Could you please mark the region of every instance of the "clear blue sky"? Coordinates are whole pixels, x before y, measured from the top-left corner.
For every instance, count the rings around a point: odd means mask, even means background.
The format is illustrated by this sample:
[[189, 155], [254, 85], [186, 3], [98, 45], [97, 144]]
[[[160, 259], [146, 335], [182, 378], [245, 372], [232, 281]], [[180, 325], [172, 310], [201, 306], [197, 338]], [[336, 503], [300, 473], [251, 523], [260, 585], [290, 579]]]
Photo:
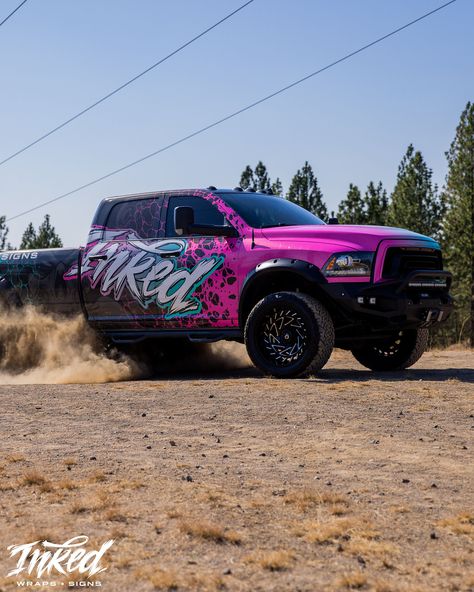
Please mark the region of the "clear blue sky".
[[[263, 159], [272, 177], [280, 176], [286, 189], [293, 174], [307, 159], [313, 165], [329, 207], [335, 209], [352, 181], [364, 189], [370, 180], [381, 180], [391, 191], [401, 157], [410, 141], [423, 152], [437, 182], [442, 183], [446, 172], [445, 151], [451, 142], [460, 113], [468, 100], [474, 100], [474, 0], [458, 0], [455, 4], [347, 62], [209, 132], [91, 188], [10, 224], [10, 239], [15, 246], [30, 219], [37, 225], [48, 211], [66, 246], [83, 245], [91, 217], [102, 196], [162, 189], [201, 186], [235, 186], [244, 167]], [[0, 213], [11, 215], [71, 189], [173, 141], [302, 76], [441, 4], [443, 0], [256, 0], [249, 7], [120, 94], [50, 138], [0, 168]], [[173, 2], [156, 0], [29, 0], [0, 30], [0, 54], [2, 76], [0, 160], [98, 98], [240, 5], [244, 0], [182, 0]], [[19, 0], [0, 0], [0, 20], [18, 4]]]

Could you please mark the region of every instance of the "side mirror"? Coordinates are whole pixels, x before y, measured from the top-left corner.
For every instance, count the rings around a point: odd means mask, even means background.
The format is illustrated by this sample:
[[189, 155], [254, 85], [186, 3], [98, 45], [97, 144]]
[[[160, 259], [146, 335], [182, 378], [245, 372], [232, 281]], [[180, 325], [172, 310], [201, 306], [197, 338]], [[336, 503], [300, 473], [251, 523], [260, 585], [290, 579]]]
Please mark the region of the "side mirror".
[[189, 235], [190, 231], [190, 226], [194, 224], [194, 211], [192, 207], [186, 206], [180, 206], [175, 208], [174, 215], [174, 223], [175, 233], [179, 236], [185, 235]]
[[330, 217], [328, 221], [328, 224], [339, 224], [338, 218], [336, 217]]

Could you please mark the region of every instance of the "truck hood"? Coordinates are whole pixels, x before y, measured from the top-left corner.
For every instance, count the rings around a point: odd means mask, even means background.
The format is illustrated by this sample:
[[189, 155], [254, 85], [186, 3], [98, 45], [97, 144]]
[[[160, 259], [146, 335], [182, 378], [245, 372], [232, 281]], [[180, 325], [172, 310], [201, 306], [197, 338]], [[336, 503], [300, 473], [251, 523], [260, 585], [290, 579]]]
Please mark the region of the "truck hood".
[[382, 226], [354, 225], [336, 224], [338, 225], [320, 225], [275, 227], [262, 229], [262, 234], [268, 241], [277, 241], [281, 243], [302, 243], [300, 242], [331, 244], [338, 248], [375, 251], [381, 241], [390, 239], [430, 241], [432, 247], [439, 246], [432, 238], [404, 229]]

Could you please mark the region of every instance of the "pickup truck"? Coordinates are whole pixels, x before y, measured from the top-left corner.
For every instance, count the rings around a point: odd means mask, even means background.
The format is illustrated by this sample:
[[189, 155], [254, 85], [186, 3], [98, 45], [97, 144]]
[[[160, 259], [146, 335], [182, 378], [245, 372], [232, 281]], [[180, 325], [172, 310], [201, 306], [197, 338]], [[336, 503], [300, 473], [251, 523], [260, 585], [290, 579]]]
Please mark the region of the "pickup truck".
[[98, 206], [85, 247], [0, 252], [0, 301], [5, 306], [36, 305], [51, 313], [63, 315], [84, 314], [89, 325], [116, 346], [141, 342], [142, 348], [154, 340], [181, 338], [196, 342], [227, 340], [244, 342], [252, 362], [265, 373], [277, 377], [295, 377], [319, 371], [327, 363], [334, 346], [350, 350], [362, 365], [376, 371], [403, 370], [416, 362], [427, 347], [430, 327], [448, 318], [453, 306], [449, 291], [452, 276], [443, 269], [440, 246], [432, 239], [410, 231], [387, 227], [327, 224], [301, 207], [270, 193], [210, 187], [206, 189], [178, 190], [106, 198]]

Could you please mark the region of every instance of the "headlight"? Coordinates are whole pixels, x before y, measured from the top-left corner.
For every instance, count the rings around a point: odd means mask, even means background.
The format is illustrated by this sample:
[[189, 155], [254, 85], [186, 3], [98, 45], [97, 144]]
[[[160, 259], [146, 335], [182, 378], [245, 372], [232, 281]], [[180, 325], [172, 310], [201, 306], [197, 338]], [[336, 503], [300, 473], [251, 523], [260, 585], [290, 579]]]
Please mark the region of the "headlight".
[[370, 276], [374, 254], [373, 252], [350, 252], [346, 253], [337, 253], [331, 256], [323, 268], [323, 274], [329, 277], [352, 276]]

